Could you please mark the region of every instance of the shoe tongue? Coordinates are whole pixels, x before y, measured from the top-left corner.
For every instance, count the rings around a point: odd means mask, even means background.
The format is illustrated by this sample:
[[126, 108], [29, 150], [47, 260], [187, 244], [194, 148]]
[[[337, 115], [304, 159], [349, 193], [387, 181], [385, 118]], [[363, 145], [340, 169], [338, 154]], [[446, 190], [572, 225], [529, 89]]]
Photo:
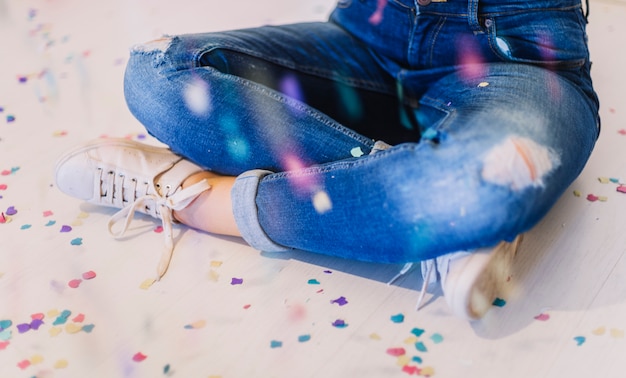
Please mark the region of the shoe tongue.
[[[165, 194], [170, 195], [177, 191], [182, 184], [183, 181], [193, 174], [202, 171], [202, 168], [182, 158], [176, 162], [168, 169], [163, 172], [155, 178], [155, 187], [161, 196]], [[169, 186], [169, 191], [165, 188]]]

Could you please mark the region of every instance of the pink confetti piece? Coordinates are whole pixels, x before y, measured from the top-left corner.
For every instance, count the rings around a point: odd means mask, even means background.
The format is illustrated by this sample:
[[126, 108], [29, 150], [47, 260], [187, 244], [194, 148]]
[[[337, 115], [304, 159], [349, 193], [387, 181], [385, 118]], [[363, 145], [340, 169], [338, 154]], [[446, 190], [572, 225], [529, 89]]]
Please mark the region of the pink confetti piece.
[[85, 317], [85, 315], [81, 313], [78, 314], [71, 320], [75, 323], [82, 323], [84, 321]]
[[43, 217], [48, 217], [53, 215], [53, 212], [49, 210], [47, 210], [43, 212]]
[[140, 352], [137, 352], [134, 356], [133, 354], [132, 360], [136, 362], [140, 362], [144, 361], [147, 357], [147, 356]]
[[82, 280], [80, 279], [73, 279], [68, 282], [68, 286], [71, 288], [78, 288], [82, 282]]
[[402, 367], [402, 371], [410, 375], [420, 375], [421, 371], [417, 366], [411, 365], [406, 365]]
[[398, 348], [388, 348], [386, 351], [387, 354], [392, 356], [397, 357], [402, 356], [406, 354], [406, 350], [404, 348], [400, 347]]
[[0, 190], [5, 190], [9, 187], [8, 186], [7, 184], [0, 184]]
[[83, 272], [82, 277], [83, 279], [88, 280], [92, 279], [96, 277], [96, 273], [93, 271], [88, 271], [84, 273]]
[[43, 320], [45, 318], [45, 314], [41, 313], [35, 313], [31, 315], [31, 319], [36, 320], [34, 319]]
[[68, 225], [63, 225], [61, 228], [60, 232], [62, 233], [66, 233], [71, 231], [72, 229], [72, 227]]
[[550, 319], [550, 315], [546, 313], [542, 313], [534, 317], [535, 320], [542, 321], [548, 321]]
[[0, 350], [4, 350], [5, 349], [9, 346], [10, 342], [8, 341], [1, 341], [0, 344]]
[[626, 193], [626, 185], [622, 184], [621, 184], [615, 189], [619, 192], [622, 193]]
[[626, 129], [621, 129], [617, 132], [622, 135], [626, 135]]
[[22, 370], [24, 370], [30, 366], [31, 364], [32, 363], [28, 360], [23, 360], [19, 362], [18, 362], [17, 366]]
[[588, 194], [586, 198], [588, 201], [593, 202], [597, 201], [599, 198], [599, 197], [592, 194]]
[[154, 230], [155, 233], [162, 233], [163, 231], [163, 226], [159, 226], [161, 225], [157, 226]]
[[348, 302], [346, 298], [342, 296], [338, 298], [330, 301], [331, 304], [338, 304], [339, 306], [343, 306], [347, 304], [348, 304]]
[[252, 306], [249, 304], [247, 304], [243, 306], [243, 309], [247, 309], [246, 310], [250, 308]]
[[231, 285], [239, 285], [243, 284], [243, 280], [244, 279], [240, 278], [233, 277], [231, 280]]

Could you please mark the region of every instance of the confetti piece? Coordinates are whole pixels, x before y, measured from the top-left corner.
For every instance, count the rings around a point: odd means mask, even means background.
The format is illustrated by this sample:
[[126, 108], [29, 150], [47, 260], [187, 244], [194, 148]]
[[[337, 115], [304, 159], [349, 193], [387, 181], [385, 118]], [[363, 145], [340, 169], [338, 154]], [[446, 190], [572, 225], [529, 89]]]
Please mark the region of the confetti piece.
[[615, 189], [619, 192], [622, 193], [626, 193], [626, 185], [620, 184], [622, 185], [620, 185]]
[[316, 279], [309, 279], [307, 283], [310, 285], [318, 285], [321, 283]]
[[62, 325], [66, 323], [68, 319], [71, 314], [71, 311], [67, 310], [64, 310], [59, 314], [53, 323], [53, 325]]
[[331, 274], [334, 273], [330, 270], [324, 270], [323, 273], [327, 274]]
[[428, 366], [421, 369], [420, 374], [422, 376], [429, 377], [434, 375], [435, 373], [435, 372], [434, 368]]
[[426, 331], [423, 329], [417, 328], [413, 328], [411, 331], [411, 333], [417, 337], [419, 337]]
[[592, 194], [588, 194], [586, 198], [588, 201], [593, 202], [597, 201], [599, 198], [596, 196]]
[[6, 190], [8, 187], [6, 184], [0, 184], [0, 190]]
[[270, 347], [273, 349], [282, 347], [282, 342], [280, 341], [272, 340], [270, 343]]
[[607, 177], [600, 177], [599, 176], [598, 181], [603, 184], [608, 184], [610, 181], [611, 180]]
[[490, 85], [488, 82], [482, 82], [478, 84], [478, 87], [481, 88], [486, 87]]
[[243, 309], [247, 309], [246, 310], [250, 308], [252, 306], [249, 304], [247, 304], [243, 306]]
[[84, 321], [85, 317], [85, 315], [81, 313], [80, 313], [72, 319], [73, 322], [78, 323], [82, 323]]
[[82, 331], [87, 333], [91, 333], [93, 330], [95, 326], [94, 324], [87, 324], [89, 325], [85, 325], [82, 327]]
[[625, 334], [624, 330], [614, 328], [610, 330], [610, 333], [611, 337], [616, 338], [624, 338]]
[[581, 197], [582, 195], [582, 193], [578, 190], [574, 190], [573, 193], [574, 196], [577, 197]]
[[31, 319], [36, 320], [43, 320], [45, 317], [46, 316], [42, 313], [33, 313], [35, 314], [31, 314]]
[[1, 331], [0, 332], [0, 341], [7, 341], [11, 339], [12, 337], [12, 331], [9, 329], [5, 329]]
[[416, 344], [415, 342], [415, 347], [418, 351], [422, 352], [426, 352], [428, 351], [426, 346], [423, 342], [419, 341]]
[[25, 224], [21, 226], [20, 229], [22, 230], [26, 230], [31, 228], [33, 226], [29, 224]]
[[300, 335], [298, 338], [298, 342], [302, 343], [304, 342], [308, 342], [311, 338], [311, 336], [307, 334], [303, 335]]
[[407, 365], [411, 362], [410, 357], [406, 355], [402, 355], [397, 358], [396, 364], [399, 366], [403, 367]]
[[546, 313], [542, 313], [538, 315], [533, 318], [537, 320], [540, 321], [548, 321], [550, 319], [550, 315]]
[[145, 280], [139, 285], [140, 289], [146, 290], [150, 288], [155, 282], [156, 280], [153, 278], [149, 278]]
[[24, 323], [23, 324], [19, 324], [16, 326], [18, 330], [19, 333], [24, 333], [30, 330], [30, 324]]
[[369, 335], [369, 338], [373, 340], [378, 340], [376, 341], [383, 339], [380, 337], [381, 336], [375, 333], [373, 333]]
[[6, 116], [6, 119], [7, 123], [11, 123], [15, 121], [16, 119], [14, 115], [10, 115], [10, 114]]
[[208, 277], [210, 281], [217, 282], [219, 279], [219, 275], [216, 271], [211, 269], [209, 272], [209, 277]]
[[157, 233], [162, 233], [163, 231], [163, 226], [159, 225], [160, 226], [155, 227], [154, 232]]
[[414, 356], [413, 358], [412, 356], [412, 361], [418, 363], [418, 364], [422, 364], [423, 363], [423, 359], [422, 358], [418, 356]]
[[406, 350], [404, 348], [400, 347], [401, 348], [388, 348], [386, 351], [387, 354], [396, 357], [401, 356], [406, 354]]
[[83, 279], [88, 280], [92, 279], [96, 277], [96, 273], [93, 271], [88, 271], [84, 273], [83, 272], [82, 277]]
[[30, 328], [33, 330], [37, 330], [41, 327], [40, 326], [44, 324], [43, 320], [41, 319], [33, 319], [30, 324]]
[[140, 352], [137, 352], [134, 356], [133, 354], [132, 360], [136, 362], [140, 362], [144, 361], [147, 357], [147, 356]]
[[606, 332], [606, 328], [602, 326], [596, 329], [592, 330], [592, 334], [596, 335], [597, 336], [601, 336], [605, 334]]
[[231, 285], [239, 285], [243, 284], [243, 280], [244, 279], [240, 278], [233, 277], [231, 280]]
[[18, 362], [17, 366], [21, 369], [24, 370], [30, 366], [31, 364], [29, 360], [23, 360], [19, 362]]
[[53, 366], [56, 369], [63, 369], [67, 367], [69, 365], [67, 360], [62, 359], [62, 360], [57, 360]]
[[362, 147], [354, 147], [356, 148], [352, 148], [350, 152], [353, 157], [360, 157], [364, 155], [364, 153], [361, 148]]
[[346, 298], [342, 296], [338, 298], [330, 301], [331, 304], [338, 304], [339, 306], [343, 306], [347, 304], [348, 304], [348, 302]]
[[70, 244], [75, 246], [79, 246], [83, 244], [82, 243], [83, 239], [81, 238], [74, 238], [76, 239], [71, 240]]
[[442, 342], [443, 342], [443, 337], [442, 335], [438, 333], [434, 333], [430, 338], [433, 342], [433, 343], [438, 344]]
[[577, 346], [580, 346], [585, 343], [586, 339], [584, 336], [577, 336], [573, 338], [574, 340], [577, 344]]
[[71, 288], [78, 288], [82, 282], [82, 280], [80, 279], [73, 279], [68, 282], [68, 286]]
[[402, 371], [410, 375], [420, 375], [421, 371], [418, 367], [410, 365], [405, 365], [402, 367]]
[[318, 214], [323, 214], [331, 210], [333, 206], [330, 198], [327, 192], [323, 190], [319, 190], [314, 194], [312, 199], [314, 208]]
[[338, 328], [345, 328], [349, 325], [342, 319], [337, 319], [331, 323], [333, 327]]
[[65, 331], [69, 334], [75, 334], [81, 331], [83, 327], [82, 326], [75, 323], [67, 323], [65, 326]]
[[56, 224], [56, 221], [52, 220], [48, 221], [45, 225], [47, 227], [54, 226], [52, 225]]
[[504, 307], [506, 304], [506, 300], [505, 300], [501, 298], [496, 298], [493, 302], [492, 304], [497, 307]]
[[183, 327], [186, 329], [198, 329], [202, 328], [206, 325], [206, 321], [204, 320], [200, 320], [193, 323], [188, 324]]
[[0, 330], [3, 330], [8, 328], [12, 325], [12, 321], [10, 320], [0, 320]]
[[222, 261], [218, 261], [214, 260], [210, 262], [210, 266], [216, 268], [218, 268], [222, 266], [223, 262]]
[[398, 314], [391, 316], [391, 318], [390, 318], [393, 323], [400, 323], [404, 322], [404, 315], [402, 314]]
[[11, 216], [17, 214], [17, 211], [14, 206], [9, 206], [11, 207], [8, 207], [5, 213], [7, 215]]
[[10, 344], [10, 342], [6, 341], [1, 341], [0, 344], [0, 350], [3, 350], [7, 348]]
[[68, 225], [63, 225], [61, 228], [60, 232], [64, 233], [69, 232], [72, 230], [72, 229], [73, 228]]

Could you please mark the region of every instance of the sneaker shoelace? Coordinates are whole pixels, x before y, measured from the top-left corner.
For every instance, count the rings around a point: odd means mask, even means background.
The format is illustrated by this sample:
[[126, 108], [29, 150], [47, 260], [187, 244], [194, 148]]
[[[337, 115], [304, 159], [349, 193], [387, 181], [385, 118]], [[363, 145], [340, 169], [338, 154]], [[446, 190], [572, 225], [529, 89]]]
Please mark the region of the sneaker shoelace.
[[[470, 253], [462, 251], [442, 255], [433, 259], [425, 260], [420, 262], [421, 272], [423, 279], [423, 281], [419, 296], [416, 305], [416, 311], [420, 310], [422, 306], [428, 286], [434, 283], [439, 279], [441, 286], [446, 281], [448, 272], [449, 272], [450, 262]], [[398, 279], [408, 273], [415, 263], [410, 262], [405, 264], [398, 273], [387, 282], [387, 285], [390, 285]]]
[[[140, 182], [135, 178], [129, 178], [122, 174], [117, 174], [112, 171], [105, 171], [99, 168], [100, 174], [96, 176], [96, 185], [101, 188], [101, 202], [122, 208], [111, 217], [108, 223], [109, 233], [116, 238], [123, 237], [134, 217], [136, 210], [145, 213], [162, 220], [162, 225], [165, 236], [165, 247], [157, 267], [157, 281], [161, 279], [167, 270], [173, 255], [174, 246], [172, 225], [174, 221], [173, 210], [181, 210], [190, 204], [198, 195], [211, 188], [207, 181], [203, 180], [181, 190], [169, 186], [161, 187], [151, 182]], [[114, 232], [113, 228], [120, 220], [124, 220], [123, 226], [119, 232]]]

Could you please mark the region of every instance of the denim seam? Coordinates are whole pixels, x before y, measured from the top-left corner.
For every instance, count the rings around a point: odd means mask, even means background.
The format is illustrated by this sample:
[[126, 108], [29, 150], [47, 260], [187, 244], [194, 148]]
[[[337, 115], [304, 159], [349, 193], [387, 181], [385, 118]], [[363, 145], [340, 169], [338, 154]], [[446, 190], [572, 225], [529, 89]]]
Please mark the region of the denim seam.
[[[557, 11], [566, 11], [578, 9], [583, 7], [580, 5], [573, 5], [564, 7], [542, 8], [532, 8], [515, 10], [494, 12], [479, 12], [479, 16], [487, 16], [491, 17], [498, 16], [507, 16], [514, 15], [522, 13], [534, 12]], [[467, 12], [459, 13], [449, 12], [428, 10], [420, 8], [420, 15], [428, 15], [445, 16], [461, 18], [466, 18], [469, 16]]]

